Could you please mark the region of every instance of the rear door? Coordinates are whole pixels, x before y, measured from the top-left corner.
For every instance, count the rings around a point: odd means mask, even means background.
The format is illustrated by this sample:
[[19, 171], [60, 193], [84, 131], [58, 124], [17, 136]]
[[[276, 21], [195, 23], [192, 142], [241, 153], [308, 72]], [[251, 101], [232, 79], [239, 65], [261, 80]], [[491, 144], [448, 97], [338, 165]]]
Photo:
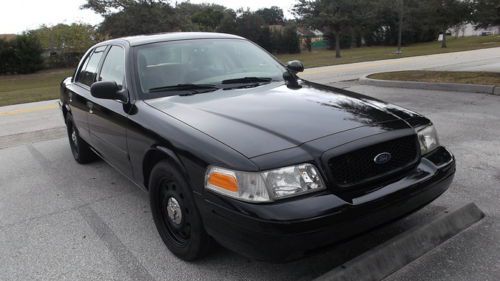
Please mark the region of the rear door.
[[[129, 106], [121, 101], [95, 98], [90, 96], [90, 102], [91, 110], [89, 116], [89, 127], [91, 140], [95, 148], [107, 161], [126, 175], [132, 176], [132, 171], [128, 156], [126, 134], [127, 130]], [[101, 70], [99, 71], [97, 81], [109, 81], [116, 82], [119, 87], [126, 90], [125, 67], [125, 50], [122, 46], [112, 45], [108, 50], [102, 64]]]
[[90, 87], [92, 83], [94, 83], [97, 77], [97, 72], [104, 53], [106, 49], [106, 46], [102, 46], [90, 51], [77, 72], [74, 82], [68, 85], [69, 95], [69, 103], [73, 119], [80, 136], [86, 141], [92, 145], [89, 134], [88, 115], [90, 109], [89, 102], [91, 97], [90, 92]]

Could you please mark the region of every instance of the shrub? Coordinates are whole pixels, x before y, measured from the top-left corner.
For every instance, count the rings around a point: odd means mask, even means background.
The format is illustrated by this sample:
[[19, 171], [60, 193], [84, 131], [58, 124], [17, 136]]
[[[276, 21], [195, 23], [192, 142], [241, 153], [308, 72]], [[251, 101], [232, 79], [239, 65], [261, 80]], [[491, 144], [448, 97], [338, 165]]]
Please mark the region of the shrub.
[[38, 38], [29, 33], [17, 36], [15, 39], [8, 41], [0, 40], [0, 74], [14, 74], [18, 73], [23, 74], [32, 73], [39, 70], [43, 67], [42, 48]]

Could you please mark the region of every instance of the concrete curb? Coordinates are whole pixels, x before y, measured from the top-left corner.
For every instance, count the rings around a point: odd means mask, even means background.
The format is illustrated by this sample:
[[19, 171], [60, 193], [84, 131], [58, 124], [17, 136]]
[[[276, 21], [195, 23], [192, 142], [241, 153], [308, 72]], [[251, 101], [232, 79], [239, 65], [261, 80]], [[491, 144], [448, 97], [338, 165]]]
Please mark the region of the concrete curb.
[[382, 279], [395, 272], [464, 230], [480, 220], [486, 215], [472, 202], [455, 210], [438, 217], [429, 223], [415, 227], [374, 248], [317, 278], [315, 281], [340, 280], [345, 281], [349, 280], [356, 281], [377, 281]]
[[359, 79], [359, 83], [363, 85], [369, 85], [383, 87], [410, 88], [409, 89], [435, 90], [446, 91], [452, 91], [465, 92], [480, 93], [496, 95], [500, 95], [500, 87], [493, 85], [460, 84], [458, 83], [437, 83], [419, 82], [411, 81], [389, 80], [384, 80], [368, 78], [370, 74], [364, 76]]

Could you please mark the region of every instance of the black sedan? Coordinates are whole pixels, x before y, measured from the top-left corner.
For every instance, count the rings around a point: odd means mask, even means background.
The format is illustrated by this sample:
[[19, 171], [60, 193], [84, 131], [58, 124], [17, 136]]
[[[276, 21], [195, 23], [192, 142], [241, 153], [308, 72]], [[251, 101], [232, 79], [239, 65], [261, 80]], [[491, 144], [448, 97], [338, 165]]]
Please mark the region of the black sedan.
[[149, 192], [151, 209], [159, 234], [172, 253], [185, 260], [193, 260], [207, 253], [214, 241], [243, 255], [257, 259], [282, 261], [297, 258], [312, 250], [350, 237], [406, 215], [426, 205], [443, 193], [452, 181], [455, 170], [454, 157], [439, 143], [436, 131], [430, 120], [412, 111], [355, 93], [302, 80], [296, 74], [304, 69], [302, 63], [295, 61], [283, 65], [260, 47], [241, 37], [214, 33], [172, 33], [116, 39], [100, 43], [87, 50], [73, 76], [62, 81], [60, 102], [74, 159], [84, 164], [99, 156], [137, 185]]

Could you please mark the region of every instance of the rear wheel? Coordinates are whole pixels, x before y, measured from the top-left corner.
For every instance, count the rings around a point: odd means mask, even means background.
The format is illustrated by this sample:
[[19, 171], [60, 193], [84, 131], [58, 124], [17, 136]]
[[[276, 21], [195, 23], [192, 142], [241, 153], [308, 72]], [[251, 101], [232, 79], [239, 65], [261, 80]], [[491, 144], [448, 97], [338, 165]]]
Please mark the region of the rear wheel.
[[97, 158], [90, 148], [90, 147], [80, 136], [78, 130], [73, 121], [71, 114], [67, 114], [66, 118], [66, 122], [67, 132], [71, 150], [74, 158], [78, 163], [83, 164], [88, 163]]
[[191, 190], [189, 186], [182, 175], [175, 166], [167, 161], [162, 161], [155, 166], [151, 172], [149, 188], [151, 209], [156, 226], [162, 239], [170, 251], [178, 257], [184, 260], [190, 261], [199, 258], [208, 253], [212, 243], [211, 239], [205, 231], [198, 211], [194, 202]]

